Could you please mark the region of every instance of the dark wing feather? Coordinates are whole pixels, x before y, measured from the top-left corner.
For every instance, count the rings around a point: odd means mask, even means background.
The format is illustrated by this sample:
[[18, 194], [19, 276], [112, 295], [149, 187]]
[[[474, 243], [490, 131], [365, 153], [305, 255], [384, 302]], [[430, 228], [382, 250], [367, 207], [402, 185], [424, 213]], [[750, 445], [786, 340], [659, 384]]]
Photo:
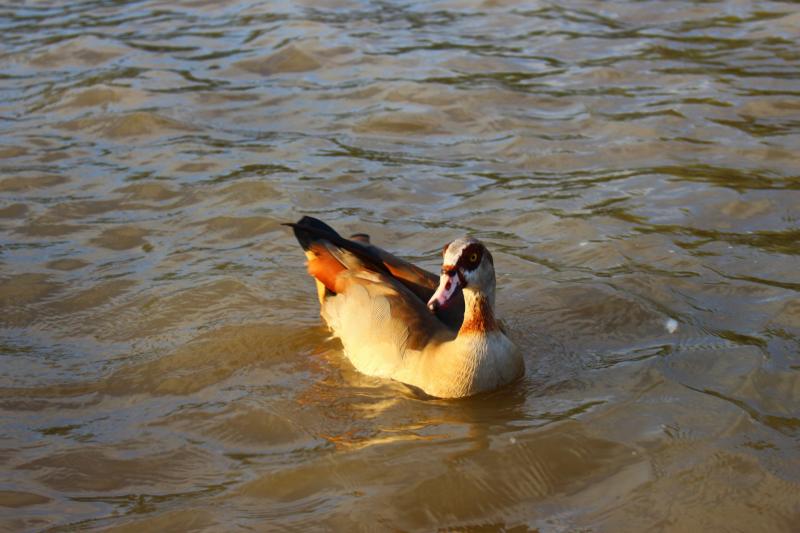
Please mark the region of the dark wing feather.
[[[306, 251], [317, 241], [326, 241], [351, 253], [358, 258], [365, 268], [397, 279], [425, 304], [437, 289], [439, 279], [436, 275], [399, 258], [384, 250], [369, 243], [368, 239], [359, 238], [363, 234], [357, 234], [357, 240], [347, 239], [338, 234], [333, 228], [318, 219], [306, 215], [296, 223], [284, 224], [293, 228], [296, 238]], [[457, 300], [446, 309], [437, 311], [437, 317], [449, 327], [456, 330], [461, 326], [464, 310], [463, 295], [459, 294]]]

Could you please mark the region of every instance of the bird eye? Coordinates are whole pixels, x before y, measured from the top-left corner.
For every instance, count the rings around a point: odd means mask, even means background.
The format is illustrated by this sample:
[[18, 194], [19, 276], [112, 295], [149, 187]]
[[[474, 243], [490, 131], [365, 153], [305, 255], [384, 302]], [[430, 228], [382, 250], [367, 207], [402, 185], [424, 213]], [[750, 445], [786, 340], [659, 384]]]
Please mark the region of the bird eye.
[[469, 258], [469, 261], [473, 263], [477, 261], [478, 257], [478, 254], [476, 253], [472, 253]]

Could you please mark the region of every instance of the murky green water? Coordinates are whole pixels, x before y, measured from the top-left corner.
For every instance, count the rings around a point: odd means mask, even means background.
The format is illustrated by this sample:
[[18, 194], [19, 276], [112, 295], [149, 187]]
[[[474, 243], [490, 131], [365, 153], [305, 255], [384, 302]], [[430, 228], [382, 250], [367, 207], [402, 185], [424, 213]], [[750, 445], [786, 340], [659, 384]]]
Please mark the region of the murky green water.
[[[516, 1], [332, 2], [13, 2], [0, 7], [0, 526], [9, 530], [246, 530], [433, 531], [793, 531], [800, 525], [800, 52], [800, 6], [785, 2], [520, 2]], [[524, 381], [487, 396], [454, 402], [422, 400], [399, 385], [356, 374], [319, 321], [314, 286], [303, 270], [303, 254], [282, 222], [294, 220], [311, 213], [345, 232], [363, 231], [389, 250], [435, 270], [442, 244], [468, 232], [487, 242], [496, 258], [499, 311], [527, 356]]]

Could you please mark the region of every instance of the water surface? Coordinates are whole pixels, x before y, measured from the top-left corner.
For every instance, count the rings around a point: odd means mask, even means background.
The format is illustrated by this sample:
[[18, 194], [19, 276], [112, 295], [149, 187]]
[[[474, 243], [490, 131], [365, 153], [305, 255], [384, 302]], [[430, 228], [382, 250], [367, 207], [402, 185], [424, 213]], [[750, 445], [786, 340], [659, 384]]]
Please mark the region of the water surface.
[[[800, 522], [800, 64], [800, 8], [788, 2], [595, 2], [442, 1], [165, 2], [153, 1], [13, 2], [0, 7], [0, 526], [9, 530], [287, 530], [793, 531]], [[490, 246], [498, 269], [498, 309], [526, 356], [524, 380], [501, 391], [464, 401], [427, 401], [398, 384], [356, 374], [319, 320], [313, 283], [304, 272], [302, 251], [282, 223], [306, 214], [320, 217], [344, 232], [368, 232], [374, 242], [434, 270], [443, 244], [468, 232]]]

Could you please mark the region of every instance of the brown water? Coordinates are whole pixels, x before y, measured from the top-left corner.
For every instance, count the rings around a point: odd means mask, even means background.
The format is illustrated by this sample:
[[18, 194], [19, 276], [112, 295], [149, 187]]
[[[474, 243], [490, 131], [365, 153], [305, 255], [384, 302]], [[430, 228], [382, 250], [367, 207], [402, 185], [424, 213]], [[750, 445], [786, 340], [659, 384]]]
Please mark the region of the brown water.
[[[0, 526], [9, 530], [393, 530], [416, 531], [797, 531], [800, 523], [800, 41], [800, 6], [782, 2], [526, 2], [509, 1], [381, 2], [335, 0], [291, 3], [117, 1], [15, 2], [0, 8]], [[424, 400], [400, 385], [356, 374], [318, 320], [314, 286], [303, 270], [303, 254], [283, 222], [314, 214], [344, 232], [367, 231], [376, 243], [434, 270], [442, 244], [467, 232], [489, 243], [498, 269], [498, 308], [526, 357], [525, 380], [499, 392], [465, 401]]]

